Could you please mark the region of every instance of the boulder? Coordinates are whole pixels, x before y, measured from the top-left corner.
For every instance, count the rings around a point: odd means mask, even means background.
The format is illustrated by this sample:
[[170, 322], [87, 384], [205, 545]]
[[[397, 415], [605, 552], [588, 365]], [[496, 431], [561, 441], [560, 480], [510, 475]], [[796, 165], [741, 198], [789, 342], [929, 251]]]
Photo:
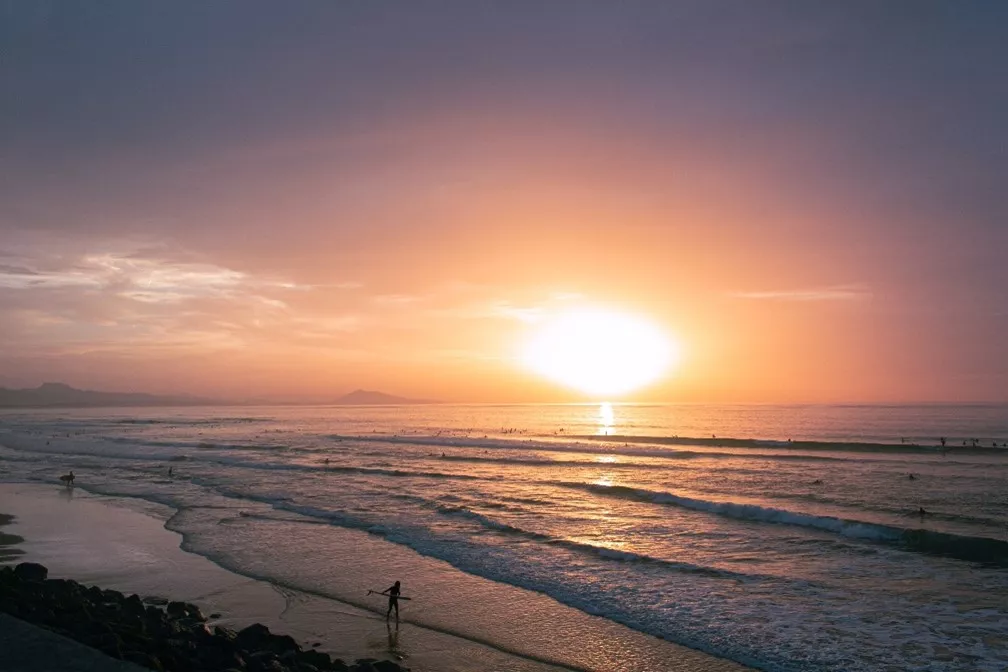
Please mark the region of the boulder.
[[14, 569], [14, 573], [17, 578], [23, 581], [39, 582], [46, 581], [48, 574], [48, 569], [44, 566], [38, 563], [24, 562], [18, 564]]
[[300, 647], [294, 639], [287, 635], [273, 635], [266, 626], [257, 623], [247, 627], [239, 632], [237, 636], [237, 643], [244, 648], [251, 651], [268, 651], [278, 655], [288, 651], [301, 652]]
[[402, 672], [402, 667], [394, 662], [386, 660], [380, 660], [372, 664], [373, 668], [379, 672]]
[[225, 640], [230, 643], [234, 643], [239, 635], [234, 630], [220, 626], [214, 626], [213, 631], [215, 639], [216, 638]]
[[142, 667], [158, 672], [162, 672], [164, 669], [161, 663], [157, 657], [142, 651], [128, 651], [122, 654], [123, 659], [136, 664]]
[[328, 669], [332, 662], [329, 655], [325, 653], [312, 650], [306, 650], [297, 655], [297, 659], [299, 663], [310, 665], [320, 669]]
[[258, 623], [254, 623], [239, 631], [237, 638], [242, 643], [248, 642], [257, 643], [264, 638], [269, 637], [271, 634], [267, 626]]

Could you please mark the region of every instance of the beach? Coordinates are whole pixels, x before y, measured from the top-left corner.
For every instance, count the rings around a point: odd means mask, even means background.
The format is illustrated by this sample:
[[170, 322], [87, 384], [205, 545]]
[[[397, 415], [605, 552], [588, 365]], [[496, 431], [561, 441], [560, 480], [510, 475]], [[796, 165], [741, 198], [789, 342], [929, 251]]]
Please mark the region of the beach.
[[[209, 624], [237, 631], [257, 622], [267, 626], [272, 632], [290, 635], [303, 645], [351, 663], [357, 659], [390, 660], [416, 671], [508, 670], [531, 672], [570, 669], [514, 655], [406, 622], [388, 626], [383, 615], [384, 598], [374, 599], [371, 610], [235, 574], [198, 555], [181, 550], [182, 537], [164, 528], [164, 523], [172, 513], [166, 507], [141, 500], [90, 494], [85, 489], [31, 484], [0, 484], [0, 508], [12, 522], [3, 531], [23, 541], [5, 548], [21, 551], [7, 560], [41, 563], [49, 569], [49, 577], [68, 579], [150, 599], [192, 602], [210, 617]], [[743, 668], [684, 649], [681, 660], [667, 660], [668, 669], [726, 672]], [[604, 647], [606, 642], [593, 642], [591, 646]]]

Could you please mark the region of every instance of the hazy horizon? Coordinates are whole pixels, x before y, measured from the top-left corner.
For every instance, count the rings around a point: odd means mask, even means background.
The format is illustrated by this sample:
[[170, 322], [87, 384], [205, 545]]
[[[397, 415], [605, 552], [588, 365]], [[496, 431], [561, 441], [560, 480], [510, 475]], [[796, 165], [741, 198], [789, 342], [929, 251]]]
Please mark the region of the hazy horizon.
[[[1008, 123], [1008, 5], [934, 2], [772, 3], [686, 1], [611, 5], [423, 3], [378, 6], [317, 3], [8, 3], [0, 7], [0, 80], [6, 98], [0, 113], [0, 387], [33, 387], [48, 380], [84, 389], [228, 398], [317, 398], [363, 388], [401, 396], [467, 403], [615, 401], [729, 403], [1008, 403]], [[630, 381], [603, 380], [618, 394], [572, 391], [526, 366], [522, 346], [557, 315], [600, 308], [646, 319], [671, 343], [669, 362]], [[623, 340], [578, 353], [620, 373]], [[541, 359], [560, 358], [566, 349], [553, 341]]]

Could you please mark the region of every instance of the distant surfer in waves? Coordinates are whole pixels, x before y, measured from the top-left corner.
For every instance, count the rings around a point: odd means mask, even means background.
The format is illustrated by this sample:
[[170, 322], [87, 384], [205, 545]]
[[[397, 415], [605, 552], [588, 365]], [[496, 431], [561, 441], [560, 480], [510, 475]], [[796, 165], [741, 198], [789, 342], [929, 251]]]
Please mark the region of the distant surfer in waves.
[[387, 595], [389, 599], [388, 604], [388, 608], [386, 618], [388, 620], [394, 607], [395, 610], [397, 623], [399, 620], [399, 615], [398, 600], [400, 593], [400, 582], [396, 581], [393, 586], [381, 592], [382, 595]]
[[922, 518], [927, 515], [927, 512], [923, 507], [919, 507], [918, 515]]

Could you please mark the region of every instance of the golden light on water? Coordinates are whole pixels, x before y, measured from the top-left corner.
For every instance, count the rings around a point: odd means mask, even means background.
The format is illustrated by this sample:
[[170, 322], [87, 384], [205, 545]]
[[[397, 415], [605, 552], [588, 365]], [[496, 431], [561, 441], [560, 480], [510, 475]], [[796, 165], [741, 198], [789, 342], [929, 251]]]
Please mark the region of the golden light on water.
[[662, 377], [678, 357], [677, 349], [667, 336], [653, 323], [641, 317], [600, 309], [584, 309], [561, 314], [541, 325], [525, 345], [522, 360], [525, 366], [536, 373], [566, 386], [588, 394], [604, 396], [625, 394], [655, 381]]
[[599, 434], [605, 435], [609, 435], [613, 433], [615, 422], [615, 418], [612, 404], [608, 402], [603, 402], [599, 408], [599, 417], [600, 423]]

